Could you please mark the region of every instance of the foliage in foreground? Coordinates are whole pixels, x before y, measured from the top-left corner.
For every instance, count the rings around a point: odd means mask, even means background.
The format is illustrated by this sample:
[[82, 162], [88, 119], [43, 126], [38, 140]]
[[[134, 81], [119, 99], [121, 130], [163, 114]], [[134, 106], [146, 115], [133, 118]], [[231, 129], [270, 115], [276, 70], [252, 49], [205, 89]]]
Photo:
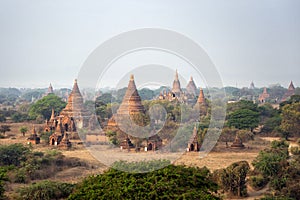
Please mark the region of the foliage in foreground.
[[240, 197], [247, 196], [246, 179], [246, 178], [248, 171], [249, 173], [250, 167], [247, 161], [240, 161], [232, 164], [226, 168], [224, 169], [216, 170], [213, 174], [216, 180], [224, 191], [228, 192], [231, 195]]
[[56, 199], [67, 198], [70, 194], [74, 188], [74, 184], [64, 183], [55, 182], [51, 181], [41, 181], [43, 182], [36, 183], [24, 188], [20, 189], [20, 196], [19, 198], [23, 200], [42, 200], [40, 199], [47, 200]]
[[220, 199], [212, 193], [217, 192], [217, 185], [208, 178], [210, 172], [205, 168], [199, 168], [180, 166], [169, 165], [167, 167], [147, 173], [129, 173], [116, 170], [112, 168], [100, 175], [88, 177], [76, 187], [75, 192], [69, 196], [69, 200], [98, 199]]

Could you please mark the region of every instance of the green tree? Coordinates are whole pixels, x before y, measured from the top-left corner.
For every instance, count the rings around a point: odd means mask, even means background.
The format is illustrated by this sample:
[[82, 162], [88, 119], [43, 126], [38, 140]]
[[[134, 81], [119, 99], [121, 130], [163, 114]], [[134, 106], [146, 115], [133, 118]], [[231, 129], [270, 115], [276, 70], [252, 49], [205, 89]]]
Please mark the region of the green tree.
[[4, 114], [2, 113], [0, 113], [0, 122], [5, 122], [6, 120], [6, 118]]
[[300, 102], [298, 102], [296, 103], [288, 104], [283, 107], [282, 110], [282, 119], [281, 123], [280, 128], [286, 139], [291, 135], [300, 137]]
[[215, 172], [219, 183], [223, 189], [233, 195], [240, 197], [246, 196], [247, 194], [246, 181], [247, 172], [248, 173], [250, 169], [248, 162], [244, 161], [241, 161], [234, 163], [229, 166], [225, 169], [220, 170]]
[[5, 166], [12, 165], [19, 166], [21, 162], [26, 160], [26, 157], [30, 151], [30, 149], [29, 148], [24, 146], [21, 144], [13, 144], [11, 145], [4, 145], [0, 146], [0, 166]]
[[6, 169], [5, 169], [2, 167], [0, 167], [0, 199], [5, 199], [4, 197], [5, 187], [4, 189], [5, 184], [6, 183], [4, 182], [9, 180], [7, 176], [7, 172]]
[[52, 109], [54, 109], [56, 113], [59, 113], [66, 105], [66, 103], [59, 97], [53, 94], [49, 94], [36, 102], [36, 103], [31, 106], [29, 110], [29, 116], [33, 119], [35, 119], [40, 115], [44, 117], [44, 119], [49, 119], [51, 115]]
[[240, 109], [233, 112], [228, 115], [227, 125], [230, 127], [234, 127], [240, 129], [249, 129], [249, 127], [252, 132], [254, 128], [258, 126], [259, 122], [259, 113], [248, 109]]
[[[214, 193], [217, 189], [217, 185], [208, 178], [210, 172], [205, 168], [199, 168], [170, 165], [164, 168], [146, 173], [130, 173], [116, 170], [112, 168], [102, 174], [95, 176], [91, 176], [83, 180], [75, 189], [74, 193], [69, 196], [69, 200], [100, 199], [200, 199], [219, 199]], [[140, 166], [143, 167], [150, 165], [149, 167], [159, 165], [158, 161], [150, 161], [150, 163], [145, 162]], [[137, 163], [128, 163], [128, 167], [137, 166]], [[127, 165], [123, 161], [122, 166]]]
[[5, 135], [5, 133], [11, 130], [10, 128], [12, 127], [9, 125], [1, 125], [0, 128], [0, 132], [4, 134], [3, 135]]
[[64, 199], [68, 197], [72, 191], [74, 187], [74, 184], [67, 183], [63, 183], [51, 181], [42, 181], [31, 185], [20, 190], [20, 197], [25, 200], [41, 200], [41, 199], [45, 200], [60, 199]]
[[282, 169], [282, 165], [284, 162], [288, 157], [288, 148], [289, 144], [284, 141], [273, 141], [271, 144], [271, 148], [262, 151], [261, 150], [259, 154], [252, 163], [256, 170], [257, 170], [262, 173], [265, 177], [273, 177], [279, 174], [279, 173]]
[[21, 132], [24, 137], [25, 135], [28, 130], [28, 128], [24, 126], [20, 127], [19, 131]]

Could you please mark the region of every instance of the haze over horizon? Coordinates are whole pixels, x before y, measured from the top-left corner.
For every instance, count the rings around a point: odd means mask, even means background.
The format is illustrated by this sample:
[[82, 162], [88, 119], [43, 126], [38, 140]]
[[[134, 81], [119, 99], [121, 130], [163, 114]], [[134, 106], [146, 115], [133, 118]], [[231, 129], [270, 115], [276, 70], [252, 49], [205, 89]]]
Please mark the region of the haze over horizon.
[[[246, 87], [253, 81], [256, 87], [263, 87], [278, 83], [286, 89], [292, 79], [296, 87], [300, 86], [299, 76], [300, 72], [300, 1], [294, 0], [256, 0], [248, 1], [230, 0], [226, 1], [214, 0], [199, 1], [192, 0], [187, 3], [179, 0], [153, 1], [143, 1], [133, 0], [129, 1], [113, 0], [66, 1], [50, 0], [39, 1], [33, 0], [24, 1], [18, 0], [0, 1], [0, 24], [1, 28], [0, 47], [0, 87], [35, 88], [47, 88], [51, 82], [54, 88], [71, 88], [84, 62], [92, 51], [105, 41], [116, 35], [128, 31], [148, 27], [152, 27], [172, 30], [187, 36], [200, 45], [206, 52], [218, 70], [225, 86]], [[115, 87], [115, 83], [128, 71], [126, 67], [122, 68], [121, 66], [134, 65], [134, 58], [120, 63], [111, 71], [111, 75], [104, 82], [103, 87]], [[182, 62], [169, 59], [167, 63], [173, 70], [178, 69], [180, 74], [186, 79], [194, 75], [192, 70]], [[201, 80], [194, 78], [198, 87], [206, 87]], [[173, 75], [169, 78], [173, 79]]]

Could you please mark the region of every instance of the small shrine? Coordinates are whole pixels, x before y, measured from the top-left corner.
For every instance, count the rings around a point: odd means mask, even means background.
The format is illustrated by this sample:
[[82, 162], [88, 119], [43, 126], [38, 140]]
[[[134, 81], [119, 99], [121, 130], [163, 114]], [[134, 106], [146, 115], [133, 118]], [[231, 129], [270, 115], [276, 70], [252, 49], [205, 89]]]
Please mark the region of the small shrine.
[[36, 132], [34, 125], [33, 127], [31, 136], [27, 139], [28, 143], [29, 145], [29, 143], [34, 144], [39, 144], [40, 142], [40, 136], [39, 138]]
[[69, 140], [68, 133], [65, 133], [63, 136], [63, 137], [58, 146], [59, 148], [64, 149], [69, 149], [72, 145], [70, 141]]
[[192, 136], [188, 142], [187, 152], [188, 151], [198, 151], [200, 150], [200, 146], [198, 142], [198, 137], [196, 125], [195, 124]]
[[134, 146], [129, 137], [128, 137], [120, 143], [120, 149], [128, 149], [128, 151], [132, 148], [134, 148]]
[[162, 140], [157, 134], [152, 136], [147, 140], [147, 146], [145, 147], [148, 147], [144, 149], [148, 151], [153, 151], [157, 150], [162, 147]]
[[244, 144], [243, 144], [241, 139], [237, 134], [235, 138], [235, 139], [232, 145], [231, 144], [231, 148], [241, 148], [239, 149], [245, 148]]

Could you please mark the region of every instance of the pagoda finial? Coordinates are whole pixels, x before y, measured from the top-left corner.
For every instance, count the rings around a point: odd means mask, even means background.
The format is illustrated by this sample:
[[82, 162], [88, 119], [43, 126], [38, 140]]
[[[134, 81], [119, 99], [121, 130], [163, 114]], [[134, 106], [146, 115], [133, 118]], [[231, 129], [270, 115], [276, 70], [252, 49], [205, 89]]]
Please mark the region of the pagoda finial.
[[134, 75], [132, 73], [130, 76], [130, 80], [134, 80]]
[[193, 81], [193, 77], [191, 75], [190, 80], [191, 81]]
[[54, 109], [52, 107], [52, 111], [51, 115], [50, 120], [54, 120], [55, 117], [54, 113]]
[[295, 90], [295, 88], [293, 84], [293, 83], [292, 79], [288, 88], [288, 90]]
[[178, 80], [178, 72], [176, 68], [175, 80]]
[[36, 133], [35, 126], [33, 124], [32, 130], [32, 134], [35, 135], [36, 135]]

